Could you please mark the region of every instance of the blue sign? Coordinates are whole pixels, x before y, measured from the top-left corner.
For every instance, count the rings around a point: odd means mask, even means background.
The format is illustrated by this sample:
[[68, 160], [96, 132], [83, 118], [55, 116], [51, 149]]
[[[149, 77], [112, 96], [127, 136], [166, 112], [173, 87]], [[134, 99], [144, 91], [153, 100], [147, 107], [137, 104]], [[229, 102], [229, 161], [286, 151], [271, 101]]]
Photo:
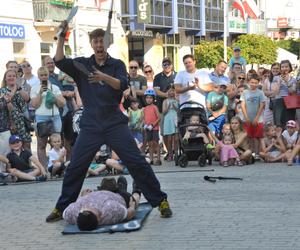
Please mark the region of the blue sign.
[[0, 23], [0, 38], [8, 38], [21, 39], [25, 39], [25, 28], [23, 25], [7, 24]]

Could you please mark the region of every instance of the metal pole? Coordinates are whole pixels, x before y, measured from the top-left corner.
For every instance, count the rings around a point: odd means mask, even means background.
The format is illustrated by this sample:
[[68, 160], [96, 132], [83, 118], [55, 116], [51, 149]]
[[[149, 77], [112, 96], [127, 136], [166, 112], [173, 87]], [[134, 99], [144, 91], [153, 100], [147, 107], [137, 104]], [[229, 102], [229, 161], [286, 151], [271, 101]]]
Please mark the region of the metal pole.
[[223, 6], [224, 12], [224, 32], [223, 37], [224, 53], [223, 58], [227, 63], [227, 44], [228, 28], [228, 0], [224, 0], [224, 8]]

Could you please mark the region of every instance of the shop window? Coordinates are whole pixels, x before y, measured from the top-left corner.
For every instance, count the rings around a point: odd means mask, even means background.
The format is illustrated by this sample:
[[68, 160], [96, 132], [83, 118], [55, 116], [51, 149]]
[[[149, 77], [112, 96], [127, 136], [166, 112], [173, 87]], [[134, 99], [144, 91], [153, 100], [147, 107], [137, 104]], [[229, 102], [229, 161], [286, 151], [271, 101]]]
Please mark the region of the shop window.
[[42, 55], [43, 54], [49, 54], [51, 53], [53, 48], [53, 44], [49, 43], [41, 43], [40, 46]]

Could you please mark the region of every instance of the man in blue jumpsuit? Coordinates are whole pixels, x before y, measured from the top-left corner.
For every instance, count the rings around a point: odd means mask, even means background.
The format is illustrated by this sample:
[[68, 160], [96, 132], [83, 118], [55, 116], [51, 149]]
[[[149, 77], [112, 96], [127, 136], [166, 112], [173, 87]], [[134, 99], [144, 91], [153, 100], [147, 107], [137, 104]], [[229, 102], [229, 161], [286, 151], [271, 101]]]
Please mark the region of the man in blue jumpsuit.
[[[80, 122], [81, 130], [73, 149], [70, 164], [66, 170], [63, 182], [61, 195], [58, 200], [55, 208], [46, 219], [47, 223], [62, 219], [62, 214], [65, 208], [71, 203], [76, 201], [81, 189], [90, 163], [98, 150], [102, 144], [107, 144], [113, 149], [128, 168], [129, 172], [146, 198], [153, 207], [158, 207], [162, 217], [171, 217], [172, 213], [167, 200], [167, 194], [161, 191], [160, 184], [155, 175], [152, 169], [140, 152], [128, 128], [128, 118], [119, 110], [119, 103], [123, 92], [128, 86], [128, 79], [125, 64], [120, 60], [115, 59], [109, 56], [104, 45], [104, 36], [105, 32], [101, 29], [96, 29], [89, 34], [91, 46], [95, 53], [89, 58], [81, 57], [73, 59], [69, 59], [65, 58], [63, 49], [64, 43], [64, 34], [58, 39], [57, 50], [54, 59], [55, 63], [58, 68], [73, 78], [77, 84], [84, 107], [83, 115]], [[80, 62], [92, 73], [88, 76], [74, 67], [74, 61]], [[67, 23], [65, 22], [61, 25], [67, 29]]]

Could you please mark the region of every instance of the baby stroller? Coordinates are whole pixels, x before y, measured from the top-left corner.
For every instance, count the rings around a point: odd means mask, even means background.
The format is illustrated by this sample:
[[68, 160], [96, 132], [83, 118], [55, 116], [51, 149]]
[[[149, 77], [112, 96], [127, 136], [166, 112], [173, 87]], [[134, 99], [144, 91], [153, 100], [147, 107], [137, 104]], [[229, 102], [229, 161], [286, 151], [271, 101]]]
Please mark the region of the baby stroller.
[[[189, 138], [187, 143], [184, 143], [184, 136], [188, 127], [191, 126], [196, 127], [200, 127], [204, 134], [208, 135], [209, 130], [207, 126], [208, 123], [205, 108], [201, 104], [194, 102], [186, 102], [180, 105], [180, 111], [178, 115], [179, 149], [178, 156], [175, 160], [175, 164], [183, 168], [187, 166], [189, 161], [198, 161], [199, 167], [204, 167], [208, 163], [210, 166], [212, 163], [212, 154], [206, 147], [202, 137], [194, 138]], [[190, 116], [195, 115], [199, 116], [200, 124], [190, 124]], [[187, 105], [189, 107], [183, 107]]]

